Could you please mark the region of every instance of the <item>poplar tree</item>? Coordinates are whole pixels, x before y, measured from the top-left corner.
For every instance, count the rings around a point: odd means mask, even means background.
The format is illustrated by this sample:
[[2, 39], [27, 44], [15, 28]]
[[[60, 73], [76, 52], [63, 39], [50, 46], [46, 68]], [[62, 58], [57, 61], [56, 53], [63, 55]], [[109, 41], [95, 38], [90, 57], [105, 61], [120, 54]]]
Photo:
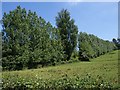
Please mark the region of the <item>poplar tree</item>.
[[76, 47], [77, 43], [77, 37], [78, 29], [76, 25], [73, 23], [75, 23], [74, 19], [71, 19], [70, 14], [67, 9], [63, 9], [59, 12], [58, 13], [58, 14], [56, 18], [56, 24], [60, 32], [61, 39], [63, 48], [64, 48], [64, 51], [66, 55], [66, 58], [65, 59], [69, 60], [71, 56], [72, 53]]

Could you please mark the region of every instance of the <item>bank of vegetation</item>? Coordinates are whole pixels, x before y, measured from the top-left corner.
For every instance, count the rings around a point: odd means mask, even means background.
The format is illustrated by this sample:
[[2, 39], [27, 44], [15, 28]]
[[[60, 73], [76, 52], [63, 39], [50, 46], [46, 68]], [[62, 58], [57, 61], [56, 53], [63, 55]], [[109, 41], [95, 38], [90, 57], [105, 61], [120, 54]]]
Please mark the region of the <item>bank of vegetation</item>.
[[21, 8], [19, 5], [15, 10], [11, 11], [8, 13], [4, 13], [2, 20], [3, 24], [2, 37], [2, 62], [3, 70], [20, 70], [28, 68], [29, 69], [34, 68], [47, 66], [51, 65], [56, 66], [54, 65], [61, 64], [70, 62], [81, 61], [89, 61], [90, 58], [94, 58], [109, 52], [113, 50], [117, 49], [114, 43], [112, 42], [103, 40], [94, 35], [89, 34], [82, 32], [78, 32], [78, 28], [75, 24], [75, 20], [71, 18], [70, 13], [69, 11], [65, 9], [61, 10], [55, 18], [56, 18], [56, 26], [58, 27], [53, 27], [50, 22], [46, 22], [43, 18], [38, 16], [35, 12], [30, 11], [32, 10], [26, 11], [26, 9], [25, 8]]
[[2, 81], [3, 81], [2, 85], [2, 89], [5, 90], [119, 90], [120, 88], [118, 76], [119, 75], [118, 70], [118, 53], [119, 51], [115, 50], [117, 51], [113, 51], [99, 57], [92, 59], [90, 59], [90, 62], [77, 62], [66, 64], [59, 65], [55, 66], [50, 66], [37, 69], [33, 69], [16, 71], [4, 71], [2, 74]]

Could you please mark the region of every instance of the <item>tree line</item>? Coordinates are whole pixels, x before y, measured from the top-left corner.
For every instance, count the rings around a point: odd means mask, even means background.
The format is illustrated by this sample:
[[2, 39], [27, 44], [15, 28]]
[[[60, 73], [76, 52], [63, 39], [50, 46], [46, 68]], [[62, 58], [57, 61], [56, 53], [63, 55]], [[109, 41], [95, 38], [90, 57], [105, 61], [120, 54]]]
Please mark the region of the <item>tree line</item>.
[[104, 54], [113, 50], [116, 50], [117, 48], [114, 43], [107, 40], [106, 41], [101, 39], [96, 36], [92, 34], [88, 34], [84, 32], [80, 32], [78, 40], [79, 44], [79, 55], [81, 60], [89, 60], [89, 58], [94, 58]]
[[[50, 22], [46, 22], [43, 18], [38, 16], [35, 12], [30, 11], [32, 10], [26, 11], [26, 9], [25, 8], [21, 8], [19, 5], [15, 10], [11, 11], [8, 13], [4, 13], [2, 20], [3, 25], [2, 23], [3, 28], [2, 33], [2, 64], [3, 70], [20, 70], [26, 68], [35, 68], [39, 66], [41, 67], [51, 65], [56, 65], [56, 64], [68, 62], [74, 60], [73, 58], [79, 57], [79, 60], [82, 60], [81, 57], [84, 57], [84, 59], [92, 58], [108, 52], [115, 49], [115, 47], [114, 43], [100, 39], [97, 37], [93, 35], [89, 35], [81, 32], [78, 34], [78, 29], [77, 25], [73, 24], [75, 23], [74, 19], [71, 18], [70, 15], [69, 11], [66, 9], [62, 9], [58, 14], [56, 17], [56, 26], [58, 27], [53, 27]], [[77, 45], [78, 42], [79, 50], [76, 49]]]

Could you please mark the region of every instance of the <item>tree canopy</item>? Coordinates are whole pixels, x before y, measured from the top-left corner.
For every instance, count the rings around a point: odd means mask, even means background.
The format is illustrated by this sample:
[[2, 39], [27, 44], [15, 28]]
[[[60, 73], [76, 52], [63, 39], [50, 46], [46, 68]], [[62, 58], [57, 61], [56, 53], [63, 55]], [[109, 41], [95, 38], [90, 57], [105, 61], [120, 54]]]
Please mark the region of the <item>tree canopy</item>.
[[71, 56], [71, 55], [75, 48], [77, 44], [77, 36], [78, 30], [77, 26], [73, 23], [75, 23], [74, 19], [71, 19], [70, 14], [67, 10], [68, 9], [62, 9], [58, 14], [58, 16], [56, 18], [56, 24], [60, 32], [61, 39], [64, 50], [67, 57], [67, 60], [69, 60]]
[[[55, 65], [61, 63], [73, 62], [78, 56], [80, 60], [84, 59], [85, 60], [89, 60], [89, 58], [93, 58], [113, 50], [116, 48], [115, 45], [118, 42], [114, 40], [116, 43], [114, 44], [113, 42], [107, 41], [101, 39], [96, 36], [89, 34], [80, 32], [78, 35], [78, 29], [76, 24], [75, 26], [75, 20], [71, 18], [70, 13], [67, 9], [62, 9], [58, 14], [56, 17], [56, 22], [57, 28], [52, 26], [50, 22], [46, 22], [43, 18], [37, 15], [36, 12], [32, 12], [31, 10], [27, 11], [25, 8], [21, 8], [19, 5], [15, 10], [11, 11], [8, 13], [4, 13], [2, 20], [2, 24], [3, 28], [2, 33], [2, 39], [0, 39], [2, 43], [2, 47], [0, 47], [1, 50], [2, 48], [2, 64], [3, 70], [20, 70], [26, 68], [34, 68], [46, 66], [51, 65]], [[78, 42], [79, 50], [76, 49], [77, 45]]]
[[84, 59], [83, 60], [86, 58], [93, 58], [101, 55], [116, 49], [116, 47], [114, 43], [112, 42], [103, 40], [94, 35], [85, 33], [86, 32], [80, 32], [79, 35], [78, 44], [79, 42], [79, 55], [80, 59]]
[[28, 14], [24, 8], [23, 9], [19, 6], [14, 10], [7, 14], [5, 12], [2, 21], [3, 21], [2, 40], [3, 49], [2, 47], [3, 58], [2, 63], [3, 61], [3, 67], [6, 69], [21, 69], [25, 67], [32, 68], [36, 66], [37, 64], [41, 64], [43, 66], [50, 64], [54, 64], [54, 66], [56, 62], [58, 62], [63, 59], [63, 48], [61, 44], [60, 33], [59, 35], [59, 30], [51, 25], [50, 23], [45, 21], [42, 17], [38, 17], [35, 12], [31, 12], [29, 9]]

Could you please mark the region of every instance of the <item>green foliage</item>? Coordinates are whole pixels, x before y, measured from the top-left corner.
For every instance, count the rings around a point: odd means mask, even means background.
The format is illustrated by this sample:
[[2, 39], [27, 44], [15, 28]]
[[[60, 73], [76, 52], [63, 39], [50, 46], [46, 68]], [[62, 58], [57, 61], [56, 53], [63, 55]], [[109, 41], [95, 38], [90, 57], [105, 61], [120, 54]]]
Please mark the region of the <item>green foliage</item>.
[[36, 77], [32, 79], [28, 79], [26, 78], [24, 79], [20, 77], [15, 77], [13, 78], [12, 76], [12, 79], [6, 79], [9, 77], [5, 77], [3, 80], [3, 84], [2, 88], [5, 89], [22, 89], [20, 90], [28, 89], [43, 90], [73, 90], [86, 89], [90, 89], [94, 90], [98, 89], [99, 90], [99, 89], [112, 90], [118, 90], [119, 88], [119, 86], [112, 86], [114, 85], [109, 82], [106, 82], [106, 81], [102, 79], [102, 77], [98, 75], [98, 77], [96, 79], [92, 77], [88, 74], [83, 78], [79, 78], [81, 77], [77, 76], [74, 78], [70, 78], [66, 76], [68, 75], [63, 76], [63, 77], [56, 80], [52, 80], [48, 79], [47, 80], [41, 79], [42, 78], [36, 76]]
[[[78, 29], [76, 25], [74, 24], [75, 22], [72, 18], [71, 20], [70, 13], [66, 10], [61, 10], [56, 18], [56, 22], [57, 28], [53, 27], [50, 23], [51, 22], [46, 22], [42, 17], [38, 17], [36, 13], [37, 12], [28, 11], [27, 12], [25, 8], [22, 9], [19, 5], [15, 10], [11, 11], [8, 13], [4, 13], [2, 20], [3, 25], [2, 36], [2, 62], [3, 70], [19, 70], [29, 68], [36, 68], [40, 66], [42, 67], [50, 65], [54, 65], [62, 63], [69, 63], [73, 62], [78, 61], [78, 56], [80, 60], [84, 60], [89, 61], [89, 58], [91, 58], [99, 56], [115, 49], [115, 47], [114, 43], [100, 39], [97, 37], [93, 35], [89, 35], [85, 33], [82, 33], [82, 32], [78, 35]], [[75, 50], [76, 48], [77, 43], [79, 44], [79, 56], [77, 50]], [[79, 38], [78, 43], [77, 40], [77, 35]]]
[[71, 20], [70, 13], [65, 9], [66, 10], [62, 9], [58, 14], [58, 16], [56, 18], [56, 24], [60, 32], [61, 39], [64, 50], [67, 57], [67, 60], [69, 60], [71, 56], [72, 53], [76, 47], [77, 43], [77, 37], [78, 29], [76, 25], [74, 24], [75, 22], [72, 18]]
[[20, 6], [18, 6], [17, 9], [14, 10], [7, 14], [5, 13], [2, 20], [3, 22], [3, 31], [2, 29], [3, 36], [2, 34], [3, 42], [3, 47], [2, 51], [3, 55], [3, 69], [13, 70], [26, 68], [36, 68], [38, 64], [41, 64], [42, 66], [51, 65], [55, 65], [56, 62], [60, 62], [63, 58], [64, 57], [63, 48], [61, 44], [60, 33], [59, 35], [59, 30], [53, 27], [52, 26], [49, 22], [47, 24], [46, 21], [42, 18], [37, 16], [35, 12], [31, 12], [29, 9], [28, 14], [24, 8], [22, 10]]
[[[63, 10], [57, 14], [59, 15], [56, 18], [56, 23], [58, 28], [53, 27], [50, 23], [45, 21], [42, 17], [38, 17], [36, 13], [29, 10], [28, 13], [24, 8], [22, 9], [19, 5], [15, 10], [8, 12], [10, 13], [5, 13], [2, 20], [3, 24], [2, 37], [2, 41], [0, 38], [0, 49], [2, 49], [2, 62], [3, 70], [19, 70], [27, 68], [34, 68], [46, 66], [51, 65], [55, 66], [56, 64], [63, 63], [71, 63], [71, 64], [59, 65], [55, 67], [50, 67], [39, 69], [33, 70], [35, 69], [20, 71], [15, 71], [11, 72], [9, 71], [3, 72], [3, 76], [2, 85], [3, 89], [21, 89], [19, 90], [26, 89], [57, 90], [76, 90], [89, 88], [98, 89], [118, 89], [117, 82], [117, 64], [118, 66], [117, 59], [118, 53], [115, 52], [106, 54], [105, 56], [99, 56], [116, 49], [115, 44], [120, 40], [112, 42], [103, 40], [93, 35], [85, 33], [80, 32], [78, 39], [79, 48], [79, 52], [76, 50], [78, 29], [76, 25], [74, 25], [74, 20], [70, 18], [70, 14], [67, 10]], [[72, 63], [78, 61], [78, 56], [80, 60], [84, 60], [88, 61], [91, 60], [91, 62], [86, 62]], [[99, 57], [92, 60], [89, 58]], [[1, 61], [1, 56], [0, 59]]]
[[25, 89], [35, 89], [41, 90], [45, 89], [54, 90], [62, 90], [69, 89], [67, 90], [73, 89], [77, 90], [85, 88], [86, 89], [92, 89], [97, 90], [95, 89], [102, 90], [112, 90], [110, 89], [116, 90], [114, 89], [119, 90], [120, 87], [118, 81], [119, 83], [118, 76], [118, 55], [119, 51], [115, 51], [106, 54], [94, 59], [91, 59], [91, 62], [79, 62], [67, 64], [55, 66], [51, 66], [43, 68], [37, 69], [26, 70], [18, 71], [6, 71], [2, 72], [2, 85], [3, 89], [17, 89], [19, 88], [21, 90], [24, 88]]
[[115, 43], [109, 42], [111, 41], [106, 41], [101, 39], [96, 36], [89, 34], [80, 32], [78, 41], [79, 45], [79, 56], [80, 60], [90, 60], [87, 58], [93, 58], [101, 55], [111, 51], [115, 49], [116, 48], [114, 44]]

